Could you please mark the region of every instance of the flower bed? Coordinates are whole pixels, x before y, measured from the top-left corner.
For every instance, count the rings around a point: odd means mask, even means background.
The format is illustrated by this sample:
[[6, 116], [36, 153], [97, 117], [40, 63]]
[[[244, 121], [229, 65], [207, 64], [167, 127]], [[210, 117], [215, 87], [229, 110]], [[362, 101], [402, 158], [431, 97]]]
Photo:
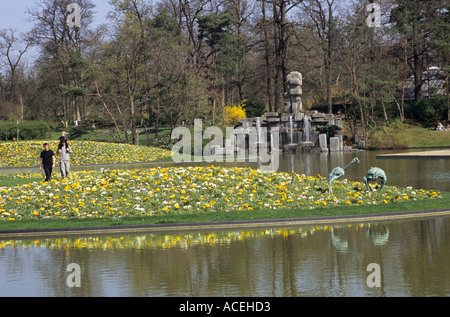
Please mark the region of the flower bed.
[[[333, 195], [328, 196], [326, 179], [320, 176], [314, 177], [284, 173], [265, 173], [249, 168], [228, 168], [211, 166], [209, 167], [176, 167], [127, 170], [104, 169], [96, 171], [83, 171], [71, 173], [70, 178], [64, 180], [54, 179], [50, 183], [36, 182], [20, 186], [0, 187], [0, 219], [12, 220], [36, 218], [103, 217], [119, 217], [123, 216], [215, 212], [225, 212], [235, 210], [246, 212], [259, 209], [271, 210], [286, 209], [314, 208], [327, 206], [350, 205], [381, 205], [398, 203], [402, 201], [440, 198], [440, 192], [386, 186], [380, 191], [368, 192], [362, 183], [344, 180], [333, 182]], [[39, 174], [26, 176], [43, 177]]]
[[[71, 165], [107, 164], [133, 163], [140, 162], [148, 162], [171, 156], [171, 152], [166, 150], [150, 147], [125, 144], [108, 143], [88, 141], [71, 141], [69, 143], [73, 151], [71, 158]], [[0, 160], [0, 168], [27, 167], [34, 167], [39, 166], [40, 154], [43, 149], [42, 145], [45, 142], [49, 143], [51, 149], [56, 153], [58, 145], [58, 141], [22, 141], [18, 143], [4, 142], [0, 144], [0, 153], [2, 154]]]

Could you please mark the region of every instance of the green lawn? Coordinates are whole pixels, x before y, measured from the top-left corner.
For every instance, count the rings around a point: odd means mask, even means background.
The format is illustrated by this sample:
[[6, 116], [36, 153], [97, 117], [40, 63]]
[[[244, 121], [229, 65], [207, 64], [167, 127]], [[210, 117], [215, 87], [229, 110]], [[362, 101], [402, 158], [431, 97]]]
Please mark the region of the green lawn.
[[431, 130], [424, 128], [419, 128], [410, 128], [407, 133], [410, 140], [410, 147], [450, 147], [450, 131], [437, 131]]
[[45, 178], [44, 173], [42, 178], [26, 178], [14, 177], [10, 177], [0, 176], [0, 187], [7, 186], [5, 187], [18, 186], [28, 184], [37, 181], [37, 182], [41, 181]]
[[[68, 135], [69, 140], [87, 141], [102, 142], [115, 143], [120, 141], [114, 129], [87, 129], [84, 134], [78, 135]], [[138, 135], [139, 137], [139, 144], [145, 146], [166, 147], [170, 146], [170, 141], [171, 131], [170, 127], [163, 127], [159, 129], [159, 140], [155, 140], [155, 133], [154, 129], [149, 130], [147, 134], [141, 131]], [[51, 139], [58, 140], [61, 135], [61, 132], [51, 132]], [[125, 132], [121, 132], [121, 141], [124, 142], [127, 140]], [[131, 142], [131, 138], [128, 134], [128, 141]]]

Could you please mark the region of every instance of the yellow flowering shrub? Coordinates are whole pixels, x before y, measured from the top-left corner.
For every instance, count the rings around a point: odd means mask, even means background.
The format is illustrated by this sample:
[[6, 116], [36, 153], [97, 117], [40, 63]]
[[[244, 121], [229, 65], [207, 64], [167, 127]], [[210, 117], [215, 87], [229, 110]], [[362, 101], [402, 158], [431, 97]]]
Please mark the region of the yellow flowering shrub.
[[244, 109], [245, 104], [242, 102], [238, 105], [230, 105], [225, 107], [225, 119], [226, 123], [233, 125], [238, 124], [240, 118], [241, 119], [246, 118], [246, 113]]

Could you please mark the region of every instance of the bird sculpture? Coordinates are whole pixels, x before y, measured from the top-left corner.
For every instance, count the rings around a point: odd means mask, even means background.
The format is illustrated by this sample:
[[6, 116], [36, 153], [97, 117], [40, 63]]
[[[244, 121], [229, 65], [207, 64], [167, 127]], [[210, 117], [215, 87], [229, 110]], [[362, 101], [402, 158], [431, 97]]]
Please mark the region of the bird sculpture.
[[381, 181], [381, 185], [380, 190], [382, 189], [384, 185], [387, 181], [387, 178], [385, 172], [381, 169], [377, 167], [374, 167], [370, 168], [365, 177], [363, 177], [364, 182], [366, 186], [369, 190], [370, 191], [372, 190], [368, 183], [370, 182], [374, 182], [378, 179], [382, 180]]
[[337, 167], [332, 170], [328, 177], [329, 193], [330, 196], [332, 193], [332, 188], [331, 183], [336, 180], [343, 176], [345, 174], [345, 170], [351, 165], [354, 163], [360, 163], [360, 160], [357, 157], [353, 158], [351, 162], [344, 167]]

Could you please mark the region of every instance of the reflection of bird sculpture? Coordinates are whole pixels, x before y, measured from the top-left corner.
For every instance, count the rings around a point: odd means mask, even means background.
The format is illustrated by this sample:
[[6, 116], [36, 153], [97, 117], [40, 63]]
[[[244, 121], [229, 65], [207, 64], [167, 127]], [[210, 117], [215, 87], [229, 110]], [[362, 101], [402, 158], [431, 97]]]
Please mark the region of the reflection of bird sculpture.
[[348, 249], [348, 241], [344, 239], [337, 237], [334, 232], [334, 228], [332, 226], [331, 228], [331, 241], [332, 243], [338, 251], [344, 251]]
[[368, 183], [369, 182], [373, 182], [380, 178], [381, 182], [381, 185], [380, 190], [382, 189], [384, 185], [387, 181], [387, 178], [385, 172], [381, 169], [377, 167], [374, 167], [370, 168], [365, 177], [363, 177], [364, 182], [369, 190], [370, 191], [372, 190]]
[[378, 232], [376, 230], [377, 225], [373, 224], [369, 224], [368, 227], [366, 234], [369, 239], [372, 240], [373, 244], [378, 246], [385, 245], [389, 240], [389, 229], [386, 225], [382, 224], [382, 228], [383, 229]]
[[336, 180], [343, 176], [345, 173], [345, 171], [351, 164], [356, 163], [360, 163], [360, 160], [356, 157], [354, 158], [353, 158], [351, 162], [344, 167], [343, 168], [339, 167], [334, 168], [331, 172], [328, 177], [329, 191], [330, 196], [332, 194], [332, 190], [331, 183]]

